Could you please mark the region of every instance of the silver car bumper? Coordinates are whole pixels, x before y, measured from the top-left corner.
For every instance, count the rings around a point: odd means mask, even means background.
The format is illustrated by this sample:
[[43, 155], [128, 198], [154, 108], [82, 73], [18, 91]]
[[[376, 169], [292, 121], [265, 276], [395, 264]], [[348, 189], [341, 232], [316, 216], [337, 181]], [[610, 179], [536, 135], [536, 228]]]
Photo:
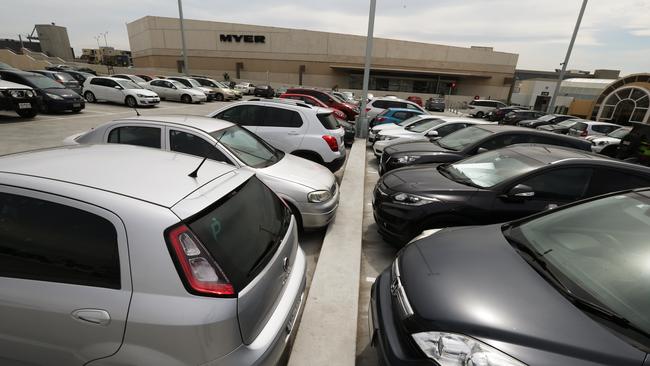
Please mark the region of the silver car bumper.
[[332, 198], [328, 201], [320, 203], [298, 203], [298, 209], [301, 213], [302, 223], [303, 228], [308, 229], [315, 229], [327, 226], [334, 218], [339, 204], [340, 191], [337, 183], [337, 187], [335, 193]]

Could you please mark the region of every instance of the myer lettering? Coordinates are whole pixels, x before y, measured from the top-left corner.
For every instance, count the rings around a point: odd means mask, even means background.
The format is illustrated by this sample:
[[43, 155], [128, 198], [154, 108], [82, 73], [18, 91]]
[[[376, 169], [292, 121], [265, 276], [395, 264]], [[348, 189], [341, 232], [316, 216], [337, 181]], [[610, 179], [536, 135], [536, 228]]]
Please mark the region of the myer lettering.
[[233, 42], [242, 43], [240, 42], [249, 43], [265, 43], [265, 36], [259, 35], [247, 35], [227, 34], [220, 34], [220, 42]]

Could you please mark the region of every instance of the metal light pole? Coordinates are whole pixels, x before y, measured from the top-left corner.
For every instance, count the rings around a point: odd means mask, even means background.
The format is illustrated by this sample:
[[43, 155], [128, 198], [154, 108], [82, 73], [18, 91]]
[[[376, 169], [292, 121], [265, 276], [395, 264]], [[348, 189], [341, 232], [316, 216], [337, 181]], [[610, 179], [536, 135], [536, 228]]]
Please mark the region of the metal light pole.
[[107, 37], [108, 31], [107, 31], [103, 33], [102, 33], [105, 43], [105, 47], [108, 47], [107, 41]]
[[184, 74], [189, 77], [189, 68], [187, 52], [185, 37], [184, 26], [182, 6], [182, 0], [178, 0], [179, 15], [180, 23], [181, 40], [182, 44], [183, 68]]
[[368, 132], [368, 123], [366, 109], [368, 92], [369, 82], [369, 78], [372, 54], [374, 25], [376, 5], [376, 0], [370, 0], [370, 6], [368, 24], [368, 28], [366, 49], [362, 97], [360, 109], [360, 113], [357, 120], [356, 127], [356, 137], [361, 138], [367, 138]]
[[560, 87], [564, 77], [575, 41], [578, 33], [579, 29], [588, 0], [583, 0], [583, 2], [580, 11], [567, 52], [563, 63], [562, 64], [562, 68], [557, 82], [555, 88], [554, 92], [546, 112], [550, 113], [553, 111], [557, 97], [559, 93]]

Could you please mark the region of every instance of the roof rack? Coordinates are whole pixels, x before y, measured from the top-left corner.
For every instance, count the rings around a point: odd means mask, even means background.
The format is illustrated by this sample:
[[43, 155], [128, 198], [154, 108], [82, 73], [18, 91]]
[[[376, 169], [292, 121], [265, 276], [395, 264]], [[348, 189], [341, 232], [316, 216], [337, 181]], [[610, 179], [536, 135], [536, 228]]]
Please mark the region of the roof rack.
[[248, 99], [248, 101], [258, 101], [271, 102], [275, 103], [293, 105], [305, 108], [311, 109], [312, 107], [309, 105], [303, 102], [291, 99], [277, 98], [262, 99], [258, 98], [251, 98], [253, 99]]

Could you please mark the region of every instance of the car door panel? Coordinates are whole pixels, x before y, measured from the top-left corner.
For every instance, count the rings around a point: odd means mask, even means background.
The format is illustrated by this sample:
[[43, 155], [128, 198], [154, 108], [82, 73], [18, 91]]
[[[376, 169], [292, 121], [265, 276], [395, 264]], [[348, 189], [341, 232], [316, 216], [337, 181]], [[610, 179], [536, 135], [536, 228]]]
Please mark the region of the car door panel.
[[258, 127], [256, 133], [276, 148], [289, 153], [299, 149], [308, 127], [300, 113], [296, 111], [282, 108], [270, 107], [264, 107], [264, 123]]
[[107, 80], [107, 86], [103, 89], [105, 89], [105, 96], [106, 100], [111, 102], [118, 103], [123, 103], [125, 98], [122, 89], [118, 89], [115, 87], [120, 87], [115, 81], [111, 80]]
[[166, 127], [165, 131], [167, 151], [184, 153], [200, 157], [206, 157], [209, 159], [226, 163], [238, 167], [239, 165], [233, 158], [230, 153], [220, 147], [216, 146], [214, 141], [208, 140], [204, 137], [198, 135], [195, 131], [191, 131], [187, 129], [175, 127]]
[[[57, 267], [56, 261], [66, 257], [49, 256], [47, 261], [42, 261], [28, 252], [13, 251], [11, 259], [4, 258], [5, 265], [0, 276], [0, 364], [4, 366], [44, 365], [53, 366], [80, 366], [91, 360], [109, 356], [117, 351], [122, 343], [132, 291], [125, 229], [120, 219], [115, 214], [94, 206], [58, 196], [15, 188], [1, 187], [0, 197], [15, 196], [46, 203], [43, 207], [61, 206], [81, 211], [104, 220], [115, 229], [119, 262], [119, 285], [111, 288], [94, 285], [77, 284], [60, 279], [66, 277], [66, 271], [84, 272], [83, 266], [92, 265], [88, 262], [70, 263], [70, 258]], [[51, 241], [62, 240], [59, 222], [64, 221], [51, 218], [45, 222], [37, 218], [21, 227], [11, 226], [12, 215], [8, 214], [0, 227], [0, 237], [3, 227], [18, 231], [38, 224], [44, 231], [42, 235], [34, 235], [30, 247], [37, 247], [41, 243], [49, 243], [49, 239], [43, 239], [55, 227]], [[10, 266], [7, 270], [7, 260], [17, 264], [16, 269], [44, 265], [43, 277], [52, 275], [53, 279], [36, 279], [24, 275], [16, 277], [5, 272], [14, 270]], [[68, 256], [74, 257], [74, 250], [66, 246]], [[79, 254], [86, 259], [88, 254]], [[72, 223], [68, 230], [74, 230]], [[0, 206], [5, 202], [0, 198]], [[96, 254], [101, 257], [102, 250]], [[21, 217], [19, 213], [12, 217]]]

